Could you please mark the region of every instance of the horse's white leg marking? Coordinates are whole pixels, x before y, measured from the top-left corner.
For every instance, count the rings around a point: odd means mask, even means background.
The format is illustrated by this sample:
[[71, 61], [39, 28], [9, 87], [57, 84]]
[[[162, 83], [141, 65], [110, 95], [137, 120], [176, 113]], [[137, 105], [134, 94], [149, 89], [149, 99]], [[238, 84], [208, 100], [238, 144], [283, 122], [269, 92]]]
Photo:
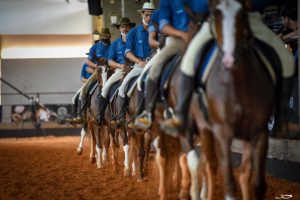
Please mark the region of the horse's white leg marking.
[[235, 198], [228, 195], [226, 195], [225, 198], [225, 200], [235, 200]]
[[187, 155], [188, 167], [190, 172], [191, 178], [191, 186], [190, 191], [191, 199], [195, 200], [200, 198], [199, 193], [198, 177], [198, 173], [199, 159], [197, 154], [195, 150], [191, 150]]
[[129, 145], [127, 144], [123, 146], [125, 156], [124, 161], [124, 174], [125, 176], [129, 176], [130, 175], [129, 162]]
[[125, 157], [124, 161], [124, 165], [125, 169], [128, 169], [129, 167], [129, 145], [124, 145], [126, 146], [123, 146]]
[[136, 174], [136, 161], [133, 161], [132, 164], [132, 175], [135, 176]]
[[83, 128], [82, 127], [81, 131], [80, 144], [79, 142], [78, 149], [82, 149], [81, 150], [83, 149], [84, 140], [86, 133], [85, 129]]
[[102, 155], [102, 159], [103, 161], [107, 161], [108, 153], [107, 154], [107, 149], [104, 145]]
[[101, 168], [102, 166], [101, 153], [102, 149], [100, 149], [96, 144], [96, 153], [97, 151], [96, 158], [97, 168]]
[[207, 197], [207, 186], [206, 179], [203, 175], [202, 180], [202, 185], [200, 194], [200, 198], [201, 200], [205, 200]]

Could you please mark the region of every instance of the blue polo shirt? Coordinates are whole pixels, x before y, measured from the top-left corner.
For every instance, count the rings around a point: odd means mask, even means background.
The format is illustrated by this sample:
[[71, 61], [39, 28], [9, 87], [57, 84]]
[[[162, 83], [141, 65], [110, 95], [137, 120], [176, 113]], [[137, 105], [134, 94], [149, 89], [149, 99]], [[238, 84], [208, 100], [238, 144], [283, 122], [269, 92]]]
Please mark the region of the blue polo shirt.
[[83, 78], [88, 79], [92, 74], [87, 71], [87, 70], [89, 66], [88, 67], [87, 63], [84, 63], [82, 68], [80, 78]]
[[188, 15], [185, 10], [184, 5], [186, 5], [195, 13], [203, 13], [208, 12], [208, 1], [206, 0], [161, 0], [160, 3], [160, 11], [161, 9], [159, 16], [160, 20], [159, 21], [159, 27], [160, 31], [162, 30], [165, 25], [169, 24], [173, 26], [176, 29], [186, 32], [188, 31], [188, 25], [190, 20]]
[[151, 16], [151, 20], [148, 27], [148, 32], [156, 32], [158, 31], [156, 27], [154, 25], [155, 22], [158, 26], [159, 22], [159, 9], [158, 9], [154, 11]]
[[108, 60], [113, 60], [118, 63], [123, 64], [125, 63], [125, 59], [124, 54], [126, 46], [126, 43], [122, 41], [122, 38], [120, 37], [114, 41], [111, 45], [109, 53]]
[[150, 54], [151, 48], [150, 48], [148, 39], [149, 35], [147, 30], [145, 30], [142, 24], [139, 24], [138, 26], [130, 30], [127, 36], [126, 43], [125, 56], [128, 52], [132, 52], [135, 56], [139, 58], [144, 59], [148, 58]]
[[101, 41], [97, 43], [92, 46], [89, 51], [88, 59], [92, 61], [93, 63], [97, 63], [97, 58], [103, 58], [107, 59], [109, 55], [109, 51], [111, 44], [109, 43], [110, 44], [105, 44]]

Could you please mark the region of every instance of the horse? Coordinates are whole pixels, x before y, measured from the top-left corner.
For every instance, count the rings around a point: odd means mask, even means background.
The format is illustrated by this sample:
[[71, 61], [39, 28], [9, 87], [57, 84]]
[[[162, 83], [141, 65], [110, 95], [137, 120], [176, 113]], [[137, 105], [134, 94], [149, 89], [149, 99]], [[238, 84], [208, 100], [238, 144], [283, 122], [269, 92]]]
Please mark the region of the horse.
[[[265, 173], [265, 161], [268, 147], [267, 122], [274, 106], [275, 86], [270, 74], [257, 53], [255, 39], [250, 27], [247, 13], [250, 3], [249, 1], [226, 0], [222, 1], [214, 0], [210, 2], [211, 29], [215, 31], [213, 35], [215, 42], [219, 49], [217, 57], [209, 73], [205, 86], [205, 95], [207, 100], [208, 120], [213, 136], [210, 140], [214, 143], [215, 151], [217, 156], [221, 171], [224, 177], [224, 189], [225, 199], [234, 199], [235, 186], [231, 160], [231, 145], [234, 138], [242, 140], [244, 144], [244, 148], [239, 179], [243, 199], [252, 199], [254, 198], [250, 193], [250, 186], [251, 170], [253, 165], [255, 181], [254, 187], [255, 199], [263, 199], [266, 190]], [[205, 148], [203, 150], [205, 155], [209, 155]]]
[[[112, 149], [119, 145], [117, 139], [119, 134], [121, 135], [122, 139], [125, 156], [124, 165], [125, 166], [124, 171], [124, 176], [136, 175], [138, 171], [138, 181], [143, 181], [148, 174], [147, 165], [148, 156], [150, 151], [150, 145], [152, 140], [151, 135], [149, 131], [139, 131], [127, 125], [133, 120], [135, 114], [136, 116], [141, 105], [140, 106], [139, 98], [140, 92], [139, 92], [135, 83], [134, 82], [132, 88], [130, 89], [131, 93], [130, 98], [128, 98], [128, 104], [126, 110], [125, 123], [121, 122], [117, 119], [119, 113], [121, 112], [117, 95], [114, 95], [106, 111], [105, 116], [105, 124], [110, 127], [110, 131], [112, 140]], [[125, 67], [124, 73], [126, 74], [130, 72], [131, 68], [130, 62], [127, 61]], [[131, 171], [129, 166], [132, 166], [132, 171]], [[112, 121], [119, 121], [113, 123], [111, 124]], [[130, 81], [136, 81], [135, 79]]]
[[[87, 111], [87, 116], [86, 116], [88, 128], [87, 128], [91, 133], [91, 143], [90, 160], [92, 163], [96, 160], [97, 168], [101, 168], [106, 161], [108, 162], [108, 155], [109, 141], [110, 143], [109, 136], [109, 130], [106, 128], [98, 125], [97, 121], [98, 111], [99, 104], [97, 99], [100, 94], [102, 86], [103, 86], [112, 73], [108, 66], [107, 67], [106, 63], [101, 63], [103, 64], [99, 66], [96, 71], [97, 75], [97, 80], [98, 84], [95, 89], [95, 90], [88, 100]], [[101, 156], [102, 153], [102, 158]]]

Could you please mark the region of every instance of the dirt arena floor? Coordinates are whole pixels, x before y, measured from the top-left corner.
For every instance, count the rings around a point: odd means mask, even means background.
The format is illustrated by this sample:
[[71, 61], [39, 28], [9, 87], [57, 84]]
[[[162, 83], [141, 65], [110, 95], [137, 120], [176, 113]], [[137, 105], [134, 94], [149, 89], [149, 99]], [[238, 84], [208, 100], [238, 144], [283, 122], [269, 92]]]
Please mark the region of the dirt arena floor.
[[[0, 139], [0, 200], [55, 199], [75, 199], [84, 200], [101, 199], [105, 200], [109, 199], [128, 200], [158, 199], [157, 190], [158, 183], [156, 178], [157, 172], [153, 154], [150, 158], [149, 169], [149, 178], [143, 182], [137, 182], [135, 177], [124, 177], [122, 165], [124, 157], [123, 150], [120, 150], [118, 163], [121, 167], [117, 174], [113, 173], [109, 165], [101, 169], [96, 169], [96, 166], [89, 163], [89, 139], [86, 138], [84, 154], [80, 156], [76, 154], [76, 148], [79, 141], [79, 137], [69, 137], [49, 137], [14, 139]], [[300, 185], [283, 180], [274, 178], [268, 175], [267, 179], [268, 187], [266, 199], [283, 199], [281, 195], [292, 195], [291, 199], [300, 199]], [[216, 180], [217, 188], [216, 194], [216, 199], [222, 199], [221, 180]], [[177, 196], [171, 195], [173, 199]]]

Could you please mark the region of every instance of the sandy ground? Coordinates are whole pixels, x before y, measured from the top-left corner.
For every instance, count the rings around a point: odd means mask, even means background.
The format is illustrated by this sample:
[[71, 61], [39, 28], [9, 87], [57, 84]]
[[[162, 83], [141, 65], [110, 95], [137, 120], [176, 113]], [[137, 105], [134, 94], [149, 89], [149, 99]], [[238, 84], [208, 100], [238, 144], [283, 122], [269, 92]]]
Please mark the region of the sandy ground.
[[[89, 148], [88, 139], [86, 139], [83, 155], [79, 156], [75, 153], [79, 141], [79, 137], [44, 137], [42, 138], [8, 139], [0, 139], [0, 200], [49, 199], [78, 199], [82, 200], [95, 199], [125, 199], [135, 200], [150, 199], [158, 199], [157, 191], [158, 185], [157, 178], [157, 171], [153, 155], [150, 156], [149, 171], [149, 178], [143, 182], [137, 182], [135, 177], [124, 177], [122, 164], [124, 158], [122, 149], [119, 153], [119, 172], [114, 174], [111, 167], [107, 166], [101, 169], [96, 169], [96, 165], [89, 163]], [[267, 178], [268, 187], [266, 199], [275, 199], [283, 194], [289, 194], [293, 196], [291, 199], [300, 199], [300, 185], [283, 180], [274, 178], [268, 175]], [[218, 187], [216, 194], [216, 199], [222, 199], [221, 184], [221, 180], [215, 180]]]

